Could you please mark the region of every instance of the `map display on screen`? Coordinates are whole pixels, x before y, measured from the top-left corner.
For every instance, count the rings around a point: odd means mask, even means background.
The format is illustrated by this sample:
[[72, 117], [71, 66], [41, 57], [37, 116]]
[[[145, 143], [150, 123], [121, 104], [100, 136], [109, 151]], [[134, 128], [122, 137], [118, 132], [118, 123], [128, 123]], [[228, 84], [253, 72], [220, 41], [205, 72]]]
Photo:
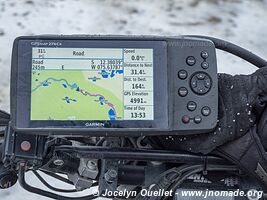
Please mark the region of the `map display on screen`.
[[154, 100], [153, 77], [153, 49], [138, 48], [39, 48], [33, 47], [32, 52], [31, 105], [30, 119], [33, 120], [124, 120], [154, 120]]

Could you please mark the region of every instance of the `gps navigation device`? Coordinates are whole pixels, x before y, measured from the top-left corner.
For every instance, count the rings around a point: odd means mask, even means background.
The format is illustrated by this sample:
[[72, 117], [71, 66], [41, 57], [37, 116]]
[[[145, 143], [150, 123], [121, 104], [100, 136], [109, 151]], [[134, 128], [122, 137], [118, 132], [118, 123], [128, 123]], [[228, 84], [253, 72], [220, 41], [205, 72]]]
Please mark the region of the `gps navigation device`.
[[217, 68], [216, 63], [215, 47], [211, 41], [193, 38], [183, 37], [168, 38], [164, 37], [106, 36], [33, 36], [29, 37], [20, 37], [16, 39], [13, 46], [11, 96], [11, 123], [14, 130], [38, 134], [106, 135], [110, 133], [114, 135], [179, 134], [191, 134], [205, 132], [213, 129], [216, 125], [218, 108]]

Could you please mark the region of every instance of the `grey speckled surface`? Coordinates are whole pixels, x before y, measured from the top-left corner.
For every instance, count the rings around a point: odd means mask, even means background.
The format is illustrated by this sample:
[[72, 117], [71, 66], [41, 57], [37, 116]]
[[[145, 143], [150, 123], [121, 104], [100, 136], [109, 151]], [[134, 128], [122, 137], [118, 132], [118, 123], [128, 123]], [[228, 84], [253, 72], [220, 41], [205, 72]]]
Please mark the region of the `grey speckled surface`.
[[[22, 0], [18, 1], [14, 0], [0, 0], [0, 108], [9, 111], [9, 95], [10, 61], [12, 45], [14, 38], [20, 35], [47, 34], [140, 34], [166, 35], [199, 34], [210, 35], [226, 39], [241, 45], [264, 57], [267, 57], [267, 25], [266, 18], [267, 2], [264, 0], [201, 0], [142, 0], [138, 1], [114, 0], [45, 0]], [[218, 55], [218, 64], [220, 72], [235, 73], [250, 73], [254, 71], [254, 67], [229, 55], [219, 52]], [[13, 188], [8, 190], [0, 191], [0, 200], [15, 200], [47, 199], [25, 192], [17, 185]], [[40, 183], [35, 180], [31, 175], [28, 180], [40, 187]], [[61, 185], [57, 182], [53, 181], [54, 185]]]

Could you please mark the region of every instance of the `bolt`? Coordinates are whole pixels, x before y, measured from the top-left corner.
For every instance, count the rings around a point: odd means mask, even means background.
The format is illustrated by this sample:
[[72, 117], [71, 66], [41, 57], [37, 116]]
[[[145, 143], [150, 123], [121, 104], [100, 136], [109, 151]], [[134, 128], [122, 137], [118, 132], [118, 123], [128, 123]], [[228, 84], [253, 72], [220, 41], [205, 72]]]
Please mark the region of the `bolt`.
[[92, 161], [88, 161], [87, 163], [87, 167], [91, 170], [96, 170], [97, 166], [96, 162]]
[[64, 161], [61, 159], [57, 159], [53, 161], [54, 165], [59, 166], [60, 166], [64, 165]]
[[118, 175], [116, 170], [112, 169], [109, 169], [105, 174], [105, 180], [110, 183], [114, 182], [117, 176]]

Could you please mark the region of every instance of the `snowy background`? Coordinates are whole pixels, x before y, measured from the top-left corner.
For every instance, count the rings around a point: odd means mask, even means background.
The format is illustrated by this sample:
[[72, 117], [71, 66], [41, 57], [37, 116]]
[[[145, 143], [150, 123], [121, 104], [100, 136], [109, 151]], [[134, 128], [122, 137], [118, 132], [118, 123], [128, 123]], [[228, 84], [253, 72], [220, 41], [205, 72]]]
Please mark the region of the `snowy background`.
[[[50, 34], [124, 34], [167, 35], [196, 34], [209, 35], [225, 39], [238, 44], [246, 48], [263, 57], [267, 58], [267, 0], [154, 0], [134, 0], [130, 1], [122, 0], [38, 0], [22, 0], [18, 1], [14, 0], [0, 0], [0, 108], [9, 112], [9, 92], [11, 52], [13, 40], [18, 36], [23, 35]], [[219, 71], [234, 74], [242, 73], [247, 74], [253, 72], [256, 68], [239, 59], [224, 53], [218, 52], [218, 63]], [[23, 191], [18, 184], [10, 189], [0, 191], [0, 200], [17, 200], [48, 199]], [[31, 176], [27, 179], [41, 188], [40, 183]], [[55, 186], [60, 186], [57, 182], [53, 181]]]

